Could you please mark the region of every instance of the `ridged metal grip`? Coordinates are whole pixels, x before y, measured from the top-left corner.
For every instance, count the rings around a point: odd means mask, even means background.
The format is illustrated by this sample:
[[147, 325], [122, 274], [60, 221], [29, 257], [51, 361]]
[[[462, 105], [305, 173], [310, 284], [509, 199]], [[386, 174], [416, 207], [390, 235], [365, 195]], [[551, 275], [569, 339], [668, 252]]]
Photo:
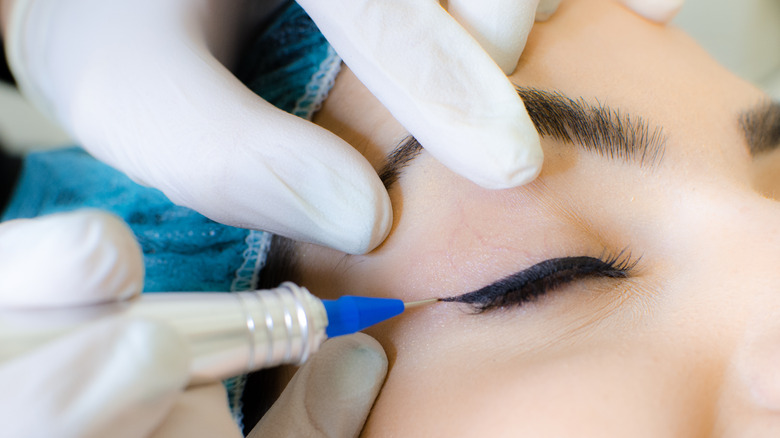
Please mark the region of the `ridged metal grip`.
[[138, 298], [127, 302], [67, 309], [0, 312], [0, 360], [5, 360], [33, 349], [39, 345], [103, 317], [125, 315], [153, 319], [172, 326], [187, 340], [192, 355], [190, 384], [211, 382], [252, 371], [282, 364], [298, 364], [307, 360], [319, 347], [326, 337], [327, 317], [323, 303], [303, 288], [288, 282], [275, 289], [235, 293], [167, 293], [145, 294]]

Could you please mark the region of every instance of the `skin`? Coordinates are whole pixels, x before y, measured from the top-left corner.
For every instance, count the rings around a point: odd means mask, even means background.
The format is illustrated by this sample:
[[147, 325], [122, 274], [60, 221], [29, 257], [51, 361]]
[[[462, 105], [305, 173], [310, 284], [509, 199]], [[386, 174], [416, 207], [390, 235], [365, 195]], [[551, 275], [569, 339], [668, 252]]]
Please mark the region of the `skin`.
[[[312, 245], [300, 245], [301, 283], [327, 299], [349, 293], [415, 300], [456, 295], [471, 291], [551, 257], [616, 255], [626, 248], [637, 262], [628, 279], [596, 279], [576, 281], [521, 307], [513, 306], [475, 315], [463, 304], [441, 303], [418, 309], [368, 331], [386, 348], [392, 368], [365, 428], [363, 436], [650, 436], [777, 436], [780, 431], [780, 273], [775, 262], [780, 256], [780, 208], [772, 197], [777, 187], [778, 153], [752, 158], [736, 118], [740, 113], [767, 98], [759, 90], [723, 69], [682, 32], [643, 21], [613, 0], [574, 0], [563, 2], [553, 20], [536, 25], [512, 81], [604, 103], [663, 127], [668, 138], [664, 158], [656, 169], [607, 159], [550, 139], [542, 139], [546, 157], [542, 175], [530, 185], [503, 191], [487, 191], [450, 172], [425, 153], [411, 164], [390, 192], [395, 212], [393, 231], [383, 245], [366, 256], [350, 256]], [[316, 121], [357, 146], [376, 167], [405, 134], [403, 128], [345, 70]]]
[[13, 0], [0, 0], [0, 41], [6, 35], [7, 31], [8, 23], [10, 19], [10, 14], [11, 4]]

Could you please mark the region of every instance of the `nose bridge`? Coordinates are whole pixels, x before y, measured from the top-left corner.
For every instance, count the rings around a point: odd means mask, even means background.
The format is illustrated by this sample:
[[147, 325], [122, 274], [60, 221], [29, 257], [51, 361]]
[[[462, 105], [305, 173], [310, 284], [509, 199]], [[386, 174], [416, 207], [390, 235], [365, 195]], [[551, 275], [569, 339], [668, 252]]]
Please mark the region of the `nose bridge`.
[[739, 289], [754, 288], [755, 293], [745, 292], [745, 298], [752, 296], [757, 297], [765, 295], [770, 299], [780, 300], [778, 288], [780, 284], [780, 270], [777, 265], [780, 261], [780, 203], [755, 195], [734, 204], [731, 214], [725, 222], [723, 235], [714, 237], [725, 240], [733, 252], [726, 255], [734, 268], [725, 273], [733, 276], [732, 280], [745, 286]]
[[[697, 235], [693, 243], [700, 246], [697, 257], [712, 264], [713, 274], [726, 284], [736, 283], [742, 289], [752, 286], [762, 289], [769, 288], [775, 289], [780, 282], [780, 217], [780, 203], [756, 195], [744, 196], [731, 196], [725, 195], [714, 208], [702, 208], [697, 213], [699, 223], [691, 225]], [[780, 298], [780, 293], [774, 294]]]
[[713, 335], [717, 334], [725, 370], [720, 403], [720, 421], [733, 422], [739, 417], [740, 429], [755, 419], [771, 417], [772, 430], [780, 431], [780, 204], [758, 196], [742, 196], [730, 198], [727, 194], [716, 211], [702, 209], [700, 231], [696, 232], [701, 258], [703, 265], [696, 276], [703, 281], [697, 293], [710, 294], [712, 298], [702, 311], [711, 319]]
[[[715, 210], [702, 209], [700, 231], [693, 245], [699, 245], [695, 255], [704, 264], [698, 273], [713, 295], [721, 294], [721, 298], [730, 305], [722, 309], [734, 321], [741, 315], [746, 326], [755, 325], [769, 313], [780, 312], [780, 233], [780, 203], [752, 194], [748, 196], [737, 193], [732, 196], [726, 193]], [[776, 320], [780, 323], [780, 313]]]
[[[760, 196], [747, 190], [724, 189], [708, 192], [701, 190], [688, 197], [682, 197], [675, 209], [660, 220], [667, 221], [663, 228], [664, 240], [659, 248], [663, 266], [668, 268], [666, 280], [673, 299], [680, 302], [680, 309], [691, 320], [712, 324], [714, 334], [718, 324], [746, 324], [751, 322], [751, 315], [761, 315], [772, 309], [780, 309], [780, 210], [780, 203]], [[728, 327], [729, 335], [735, 335], [735, 327]]]

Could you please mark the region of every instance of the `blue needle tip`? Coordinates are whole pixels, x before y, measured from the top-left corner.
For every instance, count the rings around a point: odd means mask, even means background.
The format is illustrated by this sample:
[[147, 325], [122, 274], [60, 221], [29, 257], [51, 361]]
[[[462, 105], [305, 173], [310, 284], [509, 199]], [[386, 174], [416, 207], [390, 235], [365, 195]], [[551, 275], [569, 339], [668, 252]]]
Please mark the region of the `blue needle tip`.
[[354, 333], [403, 313], [405, 306], [402, 300], [394, 299], [353, 296], [346, 295], [336, 300], [323, 300], [328, 320], [326, 331], [327, 338]]

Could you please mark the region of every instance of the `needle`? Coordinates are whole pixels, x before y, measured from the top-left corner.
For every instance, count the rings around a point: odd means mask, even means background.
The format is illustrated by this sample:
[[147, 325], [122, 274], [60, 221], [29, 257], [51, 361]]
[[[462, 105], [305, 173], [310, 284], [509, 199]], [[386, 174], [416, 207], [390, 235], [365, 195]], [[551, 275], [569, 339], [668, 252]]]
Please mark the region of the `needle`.
[[437, 298], [431, 298], [433, 299], [428, 299], [424, 300], [409, 302], [404, 303], [404, 309], [407, 310], [411, 308], [419, 307], [425, 305], [437, 302], [440, 300]]

